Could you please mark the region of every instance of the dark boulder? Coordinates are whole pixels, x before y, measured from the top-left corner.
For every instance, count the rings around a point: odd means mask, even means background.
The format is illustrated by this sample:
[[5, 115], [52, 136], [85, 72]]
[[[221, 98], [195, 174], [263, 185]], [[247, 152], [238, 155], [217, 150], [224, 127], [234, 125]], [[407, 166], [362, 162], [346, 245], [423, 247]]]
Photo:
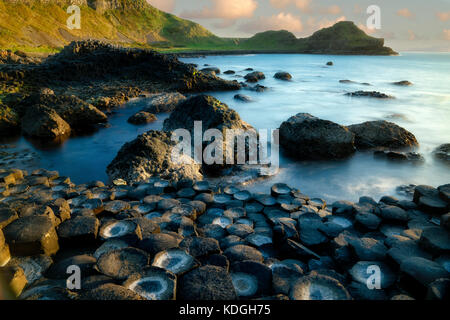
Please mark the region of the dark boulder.
[[433, 153], [436, 158], [437, 159], [444, 162], [445, 163], [450, 165], [450, 144], [443, 144], [435, 149]]
[[171, 139], [170, 133], [155, 131], [150, 131], [139, 136], [134, 140], [126, 144], [122, 147], [113, 161], [108, 165], [107, 172], [111, 180], [118, 179], [123, 179], [129, 183], [145, 181], [151, 177], [156, 176], [165, 179], [176, 181], [185, 179], [198, 180], [202, 180], [202, 176], [200, 172], [200, 165], [197, 164], [190, 158], [186, 155], [184, 163], [176, 163], [172, 161], [172, 149], [176, 144]]
[[286, 72], [277, 72], [274, 76], [275, 79], [283, 80], [288, 81], [292, 80], [292, 75]]
[[42, 105], [35, 105], [28, 108], [27, 111], [22, 119], [22, 131], [27, 135], [33, 137], [46, 139], [50, 139], [50, 140], [70, 135], [71, 129], [70, 125], [57, 114], [54, 110]]
[[357, 92], [346, 93], [347, 96], [354, 97], [367, 97], [379, 99], [393, 99], [394, 97], [380, 92], [374, 91], [355, 91]]
[[358, 149], [382, 148], [398, 149], [418, 146], [418, 143], [414, 135], [408, 131], [393, 123], [386, 121], [371, 121], [349, 126], [348, 129], [355, 134], [355, 143]]
[[217, 266], [206, 265], [202, 267], [195, 269], [184, 275], [179, 280], [179, 282], [177, 295], [179, 299], [184, 300], [236, 300], [237, 296], [233, 286], [232, 279], [225, 269]]
[[143, 111], [140, 111], [129, 118], [128, 121], [129, 123], [137, 125], [146, 124], [153, 122], [157, 120], [156, 116], [154, 114]]
[[355, 153], [354, 142], [354, 134], [350, 132], [347, 128], [327, 120], [323, 120], [315, 117], [309, 114], [299, 113], [281, 124], [280, 131], [280, 144], [291, 155], [299, 159], [323, 159], [343, 158]]

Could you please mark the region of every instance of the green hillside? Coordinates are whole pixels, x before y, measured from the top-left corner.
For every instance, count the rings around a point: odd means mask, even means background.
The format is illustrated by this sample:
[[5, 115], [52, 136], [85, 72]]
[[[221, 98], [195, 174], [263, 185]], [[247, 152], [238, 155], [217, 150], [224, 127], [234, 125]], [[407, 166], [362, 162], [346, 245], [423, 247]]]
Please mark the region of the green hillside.
[[[352, 22], [341, 22], [329, 28], [318, 31], [308, 38], [298, 39], [288, 31], [270, 31], [259, 33], [248, 39], [220, 38], [198, 24], [161, 11], [151, 6], [144, 0], [0, 0], [0, 48], [5, 49], [40, 52], [53, 52], [58, 51], [73, 40], [94, 39], [106, 40], [126, 46], [153, 48], [165, 52], [215, 52], [242, 51], [278, 52], [357, 54], [391, 54], [396, 53], [389, 48], [384, 47], [384, 40], [368, 36]], [[81, 30], [69, 30], [65, 22], [69, 16], [66, 11], [70, 3], [78, 3], [81, 9]]]

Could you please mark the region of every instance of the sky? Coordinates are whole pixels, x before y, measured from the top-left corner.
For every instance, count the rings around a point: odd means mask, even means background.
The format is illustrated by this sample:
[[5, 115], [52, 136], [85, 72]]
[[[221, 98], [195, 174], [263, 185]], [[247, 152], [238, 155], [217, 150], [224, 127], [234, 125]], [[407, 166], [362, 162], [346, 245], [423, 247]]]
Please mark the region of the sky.
[[[384, 38], [387, 45], [398, 51], [427, 51], [450, 52], [450, 0], [299, 0], [146, 0], [151, 4], [159, 9], [199, 23], [219, 36], [226, 37], [249, 37], [258, 32], [270, 30], [289, 30], [298, 37], [305, 37], [322, 28], [330, 26], [339, 21], [345, 20], [354, 22], [362, 29], [372, 36]], [[379, 9], [379, 19], [370, 21], [379, 21], [380, 29], [368, 28], [367, 21], [375, 12], [366, 13], [370, 5], [376, 5]]]

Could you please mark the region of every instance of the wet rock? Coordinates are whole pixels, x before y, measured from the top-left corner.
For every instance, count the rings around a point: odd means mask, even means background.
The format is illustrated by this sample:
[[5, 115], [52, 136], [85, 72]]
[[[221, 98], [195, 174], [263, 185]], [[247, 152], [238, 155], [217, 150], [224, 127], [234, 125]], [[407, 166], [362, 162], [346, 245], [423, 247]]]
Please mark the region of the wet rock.
[[139, 226], [136, 222], [129, 220], [122, 220], [120, 221], [116, 220], [112, 220], [103, 224], [100, 229], [99, 234], [100, 238], [103, 240], [115, 239], [122, 240], [132, 245], [136, 244], [138, 241], [142, 240], [142, 234], [141, 230]]
[[444, 301], [449, 299], [450, 297], [450, 279], [438, 279], [429, 285], [427, 294], [426, 299], [429, 300], [439, 300]]
[[35, 255], [37, 256], [25, 257], [16, 257], [11, 260], [8, 265], [11, 266], [17, 266], [21, 268], [24, 272], [25, 276], [27, 280], [27, 285], [29, 286], [43, 277], [43, 275], [53, 263], [52, 259], [50, 257], [43, 255]]
[[146, 106], [143, 111], [150, 113], [165, 113], [172, 112], [180, 102], [186, 100], [186, 97], [179, 93], [175, 92], [173, 93], [164, 93], [153, 95], [145, 100]]
[[236, 94], [234, 97], [234, 99], [239, 101], [247, 103], [252, 102], [253, 102], [252, 98], [246, 95], [240, 94]]
[[132, 275], [124, 282], [123, 286], [128, 289], [138, 294], [143, 298], [149, 300], [175, 300], [176, 296], [177, 277], [172, 272], [155, 267], [150, 267]]
[[125, 300], [143, 300], [143, 298], [138, 294], [122, 286], [114, 284], [108, 283], [109, 284], [104, 284], [83, 294], [81, 297], [81, 300], [90, 300], [88, 301], [96, 300], [111, 301], [116, 300], [120, 301]]
[[66, 221], [59, 225], [57, 230], [59, 238], [63, 244], [76, 245], [92, 243], [96, 241], [100, 224], [99, 220], [96, 217], [80, 216]]
[[303, 270], [300, 268], [294, 268], [289, 265], [282, 262], [277, 263], [273, 263], [270, 267], [272, 271], [272, 284], [274, 292], [288, 295], [292, 285], [294, 283], [303, 276]]
[[431, 255], [419, 247], [415, 241], [409, 240], [411, 241], [396, 242], [392, 247], [387, 253], [390, 258], [399, 265], [400, 265], [409, 258], [414, 257], [418, 257], [424, 259], [431, 259]]
[[382, 241], [371, 238], [364, 237], [362, 238], [354, 238], [349, 240], [349, 244], [356, 254], [360, 260], [367, 261], [383, 261], [385, 258], [388, 250]]
[[69, 267], [74, 265], [80, 268], [81, 274], [84, 277], [92, 275], [96, 273], [94, 269], [97, 259], [90, 255], [85, 254], [83, 255], [79, 255], [70, 257], [63, 260], [55, 263], [50, 267], [46, 273], [46, 277], [52, 279], [67, 279], [69, 275], [68, 275], [67, 271]]
[[219, 243], [216, 239], [211, 238], [193, 237], [188, 237], [183, 240], [179, 245], [180, 248], [187, 250], [188, 253], [196, 258], [199, 257], [215, 254], [221, 252], [220, 248]]
[[22, 119], [22, 129], [25, 134], [29, 136], [34, 137], [46, 139], [53, 139], [70, 135], [71, 129], [68, 123], [61, 118], [55, 111], [45, 106], [39, 105], [29, 107], [25, 115]]
[[235, 245], [231, 247], [230, 247], [224, 251], [224, 253], [231, 262], [249, 260], [259, 262], [263, 262], [263, 257], [261, 253], [261, 252], [254, 248], [246, 245]]
[[0, 208], [0, 230], [6, 227], [7, 225], [16, 220], [19, 218], [17, 213], [15, 210], [8, 208]]
[[333, 66], [334, 65], [332, 61], [330, 61], [325, 64], [328, 66]]
[[170, 249], [158, 253], [154, 258], [152, 265], [153, 266], [165, 269], [177, 275], [181, 275], [198, 266], [198, 264], [194, 257], [188, 254], [185, 250], [175, 249]]
[[440, 227], [428, 227], [424, 228], [419, 241], [420, 246], [426, 250], [436, 255], [450, 253], [450, 235], [448, 231]]
[[358, 149], [384, 148], [397, 149], [418, 146], [418, 143], [414, 135], [408, 131], [391, 122], [383, 121], [371, 121], [349, 126], [348, 129], [355, 134], [355, 143]]
[[175, 130], [181, 128], [187, 129], [193, 134], [194, 125], [194, 121], [202, 121], [202, 128], [203, 132], [209, 129], [215, 128], [221, 131], [228, 129], [250, 129], [251, 127], [242, 121], [237, 113], [225, 104], [210, 96], [201, 95], [199, 96], [193, 97], [178, 105], [177, 107], [168, 119], [164, 123], [164, 130], [167, 131]]
[[373, 155], [379, 158], [383, 157], [391, 161], [405, 161], [413, 163], [421, 163], [425, 162], [425, 159], [421, 154], [413, 152], [403, 153], [405, 152], [385, 151], [375, 151]]
[[205, 68], [201, 69], [201, 71], [207, 73], [211, 73], [211, 72], [215, 74], [220, 74], [221, 72], [219, 68], [215, 67], [207, 67], [209, 68]]
[[132, 274], [138, 272], [149, 264], [149, 256], [144, 251], [134, 248], [124, 248], [107, 252], [101, 255], [98, 260], [97, 263], [98, 270], [102, 273], [108, 276], [118, 280], [123, 280]]
[[235, 74], [235, 71], [231, 70], [228, 70], [223, 73], [227, 75], [231, 75]]
[[414, 193], [414, 202], [418, 205], [419, 209], [431, 214], [441, 215], [447, 213], [449, 208], [449, 204], [441, 198], [439, 190], [433, 187], [429, 186], [422, 185], [416, 187]]
[[231, 276], [227, 273], [225, 269], [219, 267], [207, 265], [196, 269], [188, 273], [179, 279], [178, 296], [181, 300], [236, 300], [237, 296], [233, 284]]
[[450, 164], [450, 144], [443, 144], [435, 149], [433, 153], [436, 158], [437, 159], [442, 161], [445, 163]]
[[403, 273], [409, 276], [412, 281], [412, 278], [424, 286], [426, 286], [430, 284], [434, 281], [441, 278], [445, 278], [449, 275], [447, 271], [435, 262], [430, 260], [418, 257], [410, 257], [401, 264], [400, 269]]
[[347, 286], [347, 288], [352, 297], [357, 300], [370, 301], [384, 301], [388, 299], [388, 297], [385, 292], [385, 290], [379, 289], [380, 290], [375, 289], [371, 290], [368, 288], [367, 284], [362, 284], [358, 282], [354, 281]]
[[393, 99], [394, 97], [380, 92], [374, 91], [357, 91], [355, 92], [348, 93], [345, 95], [353, 97], [368, 97], [380, 99]]
[[329, 159], [346, 157], [354, 153], [354, 135], [346, 128], [330, 121], [319, 119], [309, 114], [299, 113], [281, 124], [280, 131], [280, 144], [290, 154], [296, 158], [301, 159], [318, 159], [322, 158]]
[[165, 233], [158, 233], [156, 234], [152, 234], [145, 238], [139, 243], [139, 247], [144, 250], [148, 252], [153, 256], [158, 253], [162, 251], [178, 247], [180, 240], [173, 236], [169, 234]]
[[373, 275], [373, 271], [370, 271], [369, 267], [376, 267], [380, 269], [381, 275], [381, 280], [380, 284], [382, 289], [385, 289], [390, 287], [394, 284], [396, 280], [396, 276], [394, 272], [389, 268], [389, 266], [382, 262], [376, 261], [360, 261], [352, 267], [349, 273], [352, 277], [354, 281], [358, 282], [366, 286], [369, 278]]
[[18, 266], [8, 266], [0, 269], [0, 277], [2, 278], [2, 282], [6, 283], [12, 294], [16, 297], [20, 295], [27, 284], [27, 280], [24, 272], [22, 268]]
[[304, 277], [300, 278], [292, 287], [289, 293], [290, 300], [350, 300], [352, 299], [350, 295], [343, 285], [336, 280], [330, 277], [321, 275], [311, 275]]
[[140, 111], [129, 118], [128, 121], [129, 123], [137, 125], [146, 124], [156, 121], [157, 119], [155, 115], [151, 113], [143, 111]]
[[356, 222], [360, 225], [370, 230], [377, 230], [381, 222], [380, 218], [374, 214], [370, 213], [358, 213], [355, 218]]
[[42, 216], [28, 216], [15, 220], [4, 228], [3, 231], [6, 241], [9, 245], [12, 255], [17, 256], [29, 256], [38, 254], [53, 255], [59, 250], [58, 237], [52, 222], [49, 218]]
[[277, 72], [274, 76], [275, 79], [284, 80], [284, 81], [288, 81], [292, 80], [292, 75], [286, 72]]
[[393, 85], [402, 86], [411, 86], [414, 84], [412, 83], [411, 82], [407, 80], [403, 80], [403, 81], [394, 82], [392, 83]]
[[398, 207], [394, 206], [383, 206], [385, 207], [381, 207], [380, 214], [380, 215], [383, 220], [390, 221], [404, 222], [409, 220], [409, 217], [406, 211]]
[[114, 160], [108, 165], [107, 172], [111, 179], [121, 178], [130, 183], [144, 181], [153, 176], [158, 176], [164, 179], [178, 181], [184, 179], [201, 180], [200, 165], [196, 164], [191, 158], [181, 159], [187, 161], [182, 164], [178, 162], [172, 162], [171, 153], [175, 144], [171, 139], [171, 134], [157, 131], [150, 131], [141, 135], [136, 139], [124, 145], [118, 153]]
[[254, 71], [254, 72], [249, 73], [243, 77], [247, 80], [247, 81], [252, 83], [257, 82], [260, 80], [266, 79], [264, 73], [258, 71]]

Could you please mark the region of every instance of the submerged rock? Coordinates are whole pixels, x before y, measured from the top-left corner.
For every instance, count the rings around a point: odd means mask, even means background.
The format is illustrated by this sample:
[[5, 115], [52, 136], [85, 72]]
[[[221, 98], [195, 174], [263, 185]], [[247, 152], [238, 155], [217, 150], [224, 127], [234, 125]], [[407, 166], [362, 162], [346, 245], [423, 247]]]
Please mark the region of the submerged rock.
[[346, 93], [347, 96], [356, 97], [368, 97], [380, 99], [393, 99], [394, 97], [380, 92], [374, 91], [355, 91], [357, 92]]
[[172, 161], [172, 149], [176, 144], [171, 139], [171, 134], [158, 131], [150, 131], [139, 136], [134, 140], [124, 145], [120, 150], [117, 155], [107, 168], [107, 173], [111, 179], [123, 179], [129, 183], [145, 181], [153, 176], [175, 181], [186, 179], [197, 180], [202, 180], [202, 175], [200, 172], [200, 165], [195, 163], [191, 158], [186, 156], [182, 163], [176, 163]]
[[253, 82], [251, 83], [258, 82], [260, 80], [266, 79], [264, 73], [257, 71], [255, 71], [250, 73], [243, 77], [248, 81], [246, 82]]
[[284, 80], [286, 81], [290, 81], [292, 79], [292, 75], [287, 72], [277, 72], [274, 76], [275, 79]]
[[143, 124], [145, 124], [153, 122], [157, 120], [156, 116], [154, 114], [143, 111], [140, 111], [129, 118], [128, 121], [130, 123], [138, 125]]
[[385, 121], [371, 121], [360, 124], [350, 125], [348, 129], [355, 134], [355, 143], [358, 149], [382, 148], [397, 149], [419, 146], [419, 144], [416, 138], [412, 133], [401, 127], [391, 122]]
[[299, 113], [281, 124], [280, 131], [280, 145], [292, 156], [299, 159], [330, 159], [347, 157], [355, 152], [354, 143], [354, 134], [344, 127], [330, 121], [317, 118], [309, 114], [303, 113]]
[[251, 102], [253, 101], [251, 97], [245, 95], [239, 94], [238, 94], [234, 96], [234, 99], [242, 102], [247, 102], [245, 103]]
[[407, 80], [403, 80], [403, 81], [394, 82], [392, 83], [393, 85], [402, 86], [410, 86], [414, 84], [412, 83], [411, 82]]
[[437, 159], [442, 161], [445, 163], [450, 165], [450, 144], [443, 144], [435, 149], [433, 153], [436, 158]]

